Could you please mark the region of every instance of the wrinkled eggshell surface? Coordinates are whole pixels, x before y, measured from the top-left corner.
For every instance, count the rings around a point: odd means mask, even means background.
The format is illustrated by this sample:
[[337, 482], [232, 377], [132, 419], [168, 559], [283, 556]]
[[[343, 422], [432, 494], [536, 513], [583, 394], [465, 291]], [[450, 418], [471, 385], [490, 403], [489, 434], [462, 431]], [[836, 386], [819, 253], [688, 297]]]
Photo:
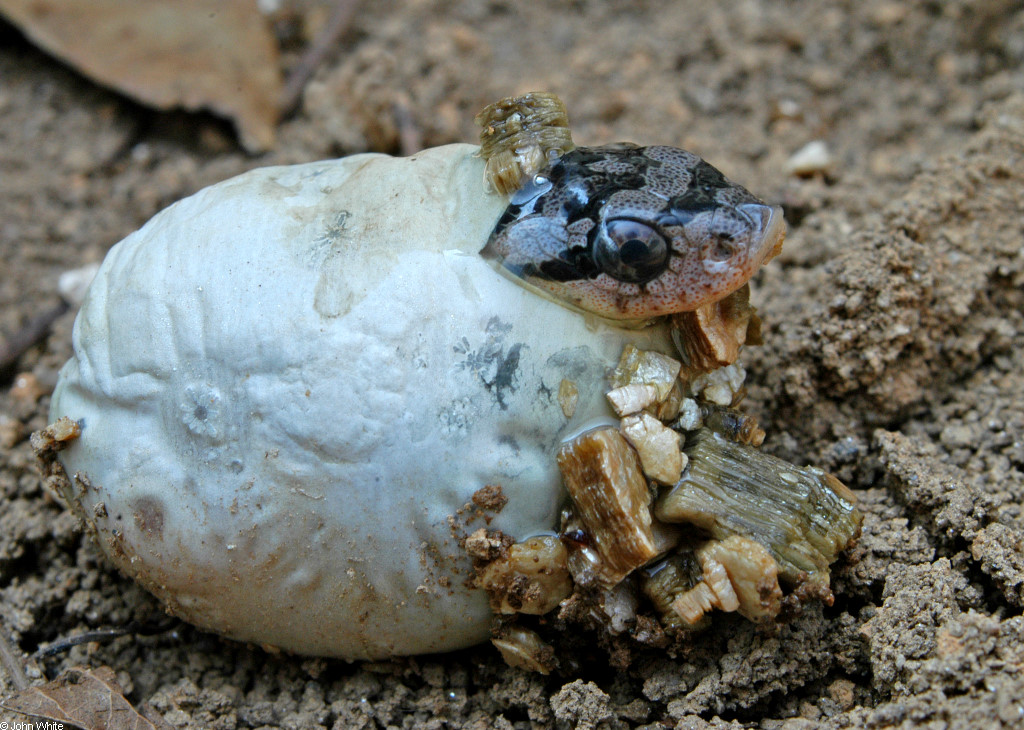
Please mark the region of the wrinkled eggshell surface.
[[[358, 659], [456, 649], [486, 640], [492, 615], [484, 592], [465, 587], [470, 567], [449, 520], [482, 486], [499, 484], [510, 501], [490, 525], [520, 539], [555, 527], [563, 493], [554, 455], [563, 437], [611, 414], [604, 400], [606, 377], [626, 343], [671, 353], [670, 339], [662, 327], [632, 330], [598, 324], [518, 286], [477, 255], [508, 202], [483, 190], [483, 162], [472, 145], [450, 145], [402, 159], [376, 155], [256, 170], [208, 188], [168, 208], [109, 252], [74, 324], [74, 356], [64, 368], [52, 401], [51, 419], [67, 416], [81, 423], [81, 437], [59, 455], [73, 484], [68, 500], [112, 562], [158, 596], [176, 616], [227, 636], [300, 653]], [[563, 378], [576, 383], [580, 399], [571, 420], [556, 398]]]

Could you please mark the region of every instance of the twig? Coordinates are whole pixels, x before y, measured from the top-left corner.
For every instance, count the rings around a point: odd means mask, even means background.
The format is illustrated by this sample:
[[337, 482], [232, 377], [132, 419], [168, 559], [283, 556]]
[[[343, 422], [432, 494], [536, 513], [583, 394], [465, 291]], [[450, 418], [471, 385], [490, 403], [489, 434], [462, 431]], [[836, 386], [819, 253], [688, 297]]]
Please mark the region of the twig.
[[317, 36], [288, 76], [280, 101], [280, 112], [282, 118], [289, 116], [297, 108], [305, 86], [317, 68], [348, 27], [359, 4], [359, 0], [339, 0], [335, 5], [334, 9], [326, 25]]
[[4, 629], [0, 628], [0, 663], [9, 676], [16, 690], [23, 690], [30, 686], [29, 678], [25, 672], [22, 660], [20, 656], [8, 638]]
[[55, 307], [38, 315], [27, 323], [6, 341], [0, 344], [0, 379], [4, 379], [11, 374], [21, 357], [32, 347], [44, 339], [55, 320], [68, 311], [69, 305], [62, 300]]
[[84, 643], [109, 641], [124, 635], [134, 634], [138, 636], [152, 636], [166, 631], [178, 624], [177, 620], [171, 619], [155, 623], [133, 621], [123, 626], [84, 632], [76, 635], [59, 639], [44, 647], [39, 648], [32, 654], [31, 658], [36, 660], [57, 654]]
[[57, 640], [45, 647], [40, 648], [32, 655], [32, 659], [39, 659], [57, 654], [78, 645], [95, 641], [99, 642], [108, 641], [133, 632], [133, 627], [120, 627], [118, 628], [104, 629], [86, 632], [73, 636]]

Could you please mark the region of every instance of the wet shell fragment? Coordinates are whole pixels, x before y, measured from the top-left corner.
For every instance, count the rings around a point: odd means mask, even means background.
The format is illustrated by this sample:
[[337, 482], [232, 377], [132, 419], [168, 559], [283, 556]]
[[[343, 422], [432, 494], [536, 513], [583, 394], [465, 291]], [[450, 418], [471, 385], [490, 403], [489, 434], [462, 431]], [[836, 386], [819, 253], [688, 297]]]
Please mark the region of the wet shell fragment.
[[621, 417], [637, 413], [644, 409], [657, 403], [660, 396], [660, 390], [656, 385], [647, 383], [633, 383], [613, 389], [607, 393], [608, 400], [617, 415]]
[[626, 346], [617, 366], [611, 377], [612, 390], [630, 385], [643, 384], [652, 386], [656, 391], [658, 401], [666, 398], [677, 380], [682, 364], [677, 360], [661, 353], [639, 349], [634, 346]]
[[574, 415], [579, 398], [579, 391], [575, 382], [564, 377], [559, 384], [557, 398], [563, 413], [567, 419], [571, 419]]

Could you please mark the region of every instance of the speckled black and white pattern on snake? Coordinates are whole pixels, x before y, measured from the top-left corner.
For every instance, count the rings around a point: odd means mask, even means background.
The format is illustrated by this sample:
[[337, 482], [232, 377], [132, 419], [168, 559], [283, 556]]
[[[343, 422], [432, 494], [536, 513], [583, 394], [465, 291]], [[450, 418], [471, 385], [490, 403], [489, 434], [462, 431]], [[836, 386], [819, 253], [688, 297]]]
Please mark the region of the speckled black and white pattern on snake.
[[760, 266], [778, 252], [785, 230], [781, 209], [764, 204], [745, 189], [727, 180], [718, 170], [691, 152], [665, 146], [642, 147], [620, 144], [574, 150], [561, 156], [515, 193], [481, 253], [500, 262], [505, 269], [569, 305], [611, 319], [638, 320], [695, 309], [722, 298], [743, 286]]

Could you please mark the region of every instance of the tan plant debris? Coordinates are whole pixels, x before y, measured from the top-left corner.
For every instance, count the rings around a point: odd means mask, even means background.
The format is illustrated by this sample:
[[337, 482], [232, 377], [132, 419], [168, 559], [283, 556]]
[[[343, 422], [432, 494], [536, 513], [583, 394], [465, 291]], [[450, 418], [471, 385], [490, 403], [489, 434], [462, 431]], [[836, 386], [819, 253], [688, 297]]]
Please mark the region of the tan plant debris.
[[182, 108], [189, 110], [207, 109], [233, 119], [246, 150], [257, 153], [273, 147], [278, 116], [278, 98], [282, 88], [277, 41], [265, 20], [247, 0], [177, 0], [173, 3], [139, 2], [132, 0], [59, 0], [43, 13], [38, 9], [45, 4], [23, 0], [0, 0], [0, 11], [39, 46], [74, 66], [81, 73], [142, 103], [163, 110]]
[[607, 586], [615, 585], [634, 569], [658, 554], [651, 528], [650, 493], [634, 451], [615, 428], [606, 427], [583, 434], [561, 448], [558, 454], [558, 462], [565, 484], [584, 529], [602, 560], [598, 579]]
[[476, 583], [488, 592], [494, 612], [503, 614], [522, 613], [541, 615], [553, 609], [572, 592], [572, 583], [567, 566], [568, 552], [556, 536], [538, 536], [510, 546], [502, 555], [479, 571]]
[[503, 629], [499, 635], [492, 638], [492, 644], [498, 649], [506, 663], [510, 666], [544, 674], [549, 674], [556, 665], [554, 651], [551, 646], [542, 640], [536, 632], [522, 627], [513, 626]]
[[486, 161], [485, 179], [488, 186], [502, 195], [510, 195], [521, 187], [525, 179], [530, 178], [548, 165], [550, 156], [557, 157], [575, 148], [568, 125], [567, 112], [563, 102], [554, 94], [536, 92], [503, 99], [483, 109], [474, 120], [481, 128], [481, 155]]
[[742, 345], [747, 344], [761, 344], [760, 321], [749, 301], [749, 284], [720, 301], [703, 306], [694, 311], [673, 315], [674, 338], [683, 358], [687, 378], [698, 373], [710, 371], [735, 363]]
[[41, 458], [46, 454], [62, 450], [72, 441], [81, 435], [81, 426], [70, 418], [65, 416], [37, 432], [32, 433], [30, 437], [30, 443], [37, 456]]
[[572, 418], [575, 412], [578, 401], [579, 395], [578, 387], [574, 381], [567, 379], [562, 379], [560, 383], [557, 395], [558, 401], [563, 413], [567, 419]]
[[724, 540], [733, 534], [748, 537], [767, 547], [778, 564], [780, 577], [792, 585], [802, 584], [818, 589], [821, 596], [828, 598], [829, 566], [859, 533], [862, 515], [855, 507], [852, 493], [834, 477], [814, 467], [800, 468], [749, 446], [729, 440], [707, 429], [702, 429], [688, 437], [685, 450], [689, 457], [689, 467], [677, 485], [660, 495], [654, 507], [659, 521], [692, 523], [714, 538]]

